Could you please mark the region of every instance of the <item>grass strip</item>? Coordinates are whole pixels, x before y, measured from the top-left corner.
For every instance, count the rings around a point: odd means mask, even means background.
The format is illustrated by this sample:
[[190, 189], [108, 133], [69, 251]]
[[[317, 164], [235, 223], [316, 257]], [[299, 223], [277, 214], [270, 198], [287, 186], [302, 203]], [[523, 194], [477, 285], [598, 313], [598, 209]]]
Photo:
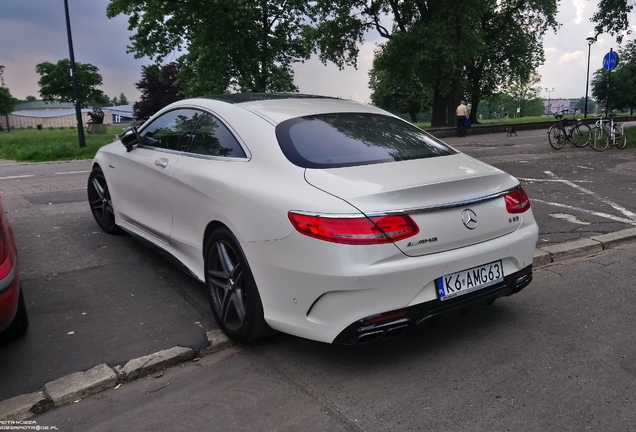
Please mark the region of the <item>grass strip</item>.
[[25, 162], [39, 162], [86, 159], [92, 159], [99, 148], [113, 141], [113, 134], [121, 134], [123, 129], [119, 127], [109, 127], [106, 135], [96, 135], [85, 133], [86, 148], [80, 149], [79, 144], [78, 133], [76, 129], [46, 129], [42, 130], [30, 129], [14, 130], [0, 133], [0, 159], [4, 159]]

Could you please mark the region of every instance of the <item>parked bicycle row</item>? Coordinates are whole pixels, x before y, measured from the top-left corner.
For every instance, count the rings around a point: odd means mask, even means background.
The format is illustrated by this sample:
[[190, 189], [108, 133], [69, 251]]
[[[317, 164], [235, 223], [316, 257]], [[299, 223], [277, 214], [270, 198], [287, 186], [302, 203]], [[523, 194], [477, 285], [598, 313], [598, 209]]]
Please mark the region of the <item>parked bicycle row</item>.
[[558, 122], [550, 127], [548, 131], [548, 139], [550, 144], [554, 149], [558, 150], [562, 149], [567, 141], [571, 142], [575, 147], [584, 147], [588, 145], [593, 149], [600, 152], [605, 150], [611, 146], [614, 146], [620, 149], [624, 149], [627, 144], [627, 137], [622, 123], [614, 123], [615, 112], [605, 116], [603, 111], [600, 118], [593, 127], [592, 127], [573, 116], [573, 121], [571, 125], [568, 125], [568, 120], [561, 114], [554, 115]]

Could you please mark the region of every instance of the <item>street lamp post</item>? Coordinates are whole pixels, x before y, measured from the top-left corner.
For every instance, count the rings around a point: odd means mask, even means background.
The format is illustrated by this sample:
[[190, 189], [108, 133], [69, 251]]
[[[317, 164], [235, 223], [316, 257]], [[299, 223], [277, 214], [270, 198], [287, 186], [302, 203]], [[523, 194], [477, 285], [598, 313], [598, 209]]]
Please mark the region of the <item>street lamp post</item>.
[[[5, 86], [3, 75], [3, 74], [5, 67], [6, 66], [0, 65], [0, 88], [4, 88]], [[7, 129], [8, 133], [10, 130], [8, 114], [6, 114], [5, 117], [6, 119]]]
[[585, 103], [585, 107], [584, 118], [587, 118], [588, 104], [588, 99], [589, 77], [590, 59], [591, 49], [591, 45], [597, 41], [596, 37], [589, 37], [585, 39], [588, 43], [588, 56], [587, 67], [586, 84]]
[[548, 107], [548, 115], [552, 114], [551, 105], [551, 92], [553, 92], [555, 90], [554, 87], [552, 88], [545, 88], [545, 91], [548, 92], [549, 96]]
[[79, 143], [80, 148], [84, 148], [86, 146], [81, 113], [81, 106], [78, 93], [76, 71], [73, 48], [69, 12], [68, 5], [68, 1], [64, 0], [66, 22], [68, 41], [72, 80], [73, 97], [75, 101], [75, 105], [77, 122]]

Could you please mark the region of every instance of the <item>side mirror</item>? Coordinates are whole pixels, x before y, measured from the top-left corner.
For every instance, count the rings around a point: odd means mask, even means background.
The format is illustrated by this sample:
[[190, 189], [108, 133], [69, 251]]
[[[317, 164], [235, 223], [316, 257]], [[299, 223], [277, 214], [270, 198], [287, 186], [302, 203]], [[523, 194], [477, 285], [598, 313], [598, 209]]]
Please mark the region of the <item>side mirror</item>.
[[133, 145], [141, 142], [137, 129], [133, 126], [132, 126], [125, 129], [120, 139], [122, 144], [126, 147], [128, 153], [133, 149]]

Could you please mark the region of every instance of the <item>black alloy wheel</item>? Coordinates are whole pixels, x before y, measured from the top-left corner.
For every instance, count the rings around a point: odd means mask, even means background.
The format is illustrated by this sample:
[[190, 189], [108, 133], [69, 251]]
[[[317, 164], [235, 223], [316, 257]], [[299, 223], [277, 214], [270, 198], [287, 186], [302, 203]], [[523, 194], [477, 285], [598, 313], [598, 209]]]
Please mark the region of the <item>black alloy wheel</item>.
[[209, 302], [218, 325], [225, 334], [232, 339], [239, 342], [246, 342], [260, 338], [269, 334], [271, 330], [264, 320], [263, 308], [256, 284], [246, 259], [237, 241], [231, 232], [225, 228], [219, 228], [212, 233], [206, 244], [205, 253], [205, 280], [208, 291]]
[[109, 234], [119, 234], [123, 231], [115, 224], [115, 216], [109, 189], [102, 171], [99, 167], [95, 167], [89, 176], [88, 185], [88, 198], [91, 211], [97, 223], [103, 231]]

